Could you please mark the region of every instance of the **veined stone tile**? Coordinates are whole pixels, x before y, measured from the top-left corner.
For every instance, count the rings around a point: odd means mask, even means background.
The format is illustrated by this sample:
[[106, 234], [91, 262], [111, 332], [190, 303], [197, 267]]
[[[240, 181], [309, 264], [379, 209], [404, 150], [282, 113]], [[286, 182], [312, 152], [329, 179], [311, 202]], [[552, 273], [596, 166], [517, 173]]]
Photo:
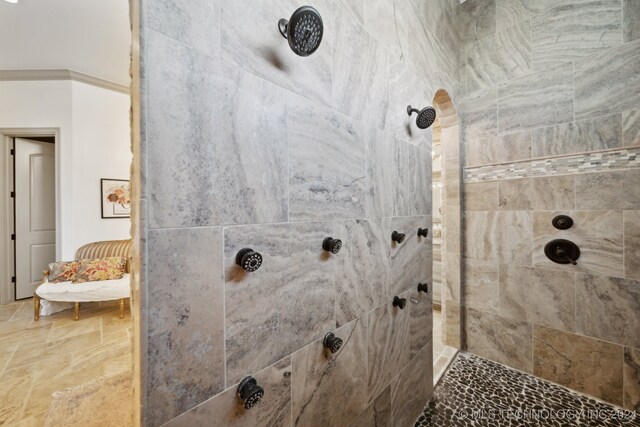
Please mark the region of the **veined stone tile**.
[[[387, 51], [358, 24], [347, 11], [346, 7], [334, 3], [333, 21], [336, 37], [334, 44], [333, 65], [332, 105], [340, 111], [349, 116], [365, 122], [376, 128], [384, 129], [388, 104], [388, 86], [389, 80]], [[347, 1], [343, 1], [351, 4], [351, 0]], [[359, 2], [353, 2], [355, 6]]]
[[512, 80], [498, 86], [498, 117], [497, 124], [499, 133], [508, 133], [528, 130], [534, 128], [573, 121], [573, 86], [572, 65], [569, 63]]
[[395, 197], [393, 216], [402, 216], [429, 215], [432, 211], [432, 204], [431, 197], [432, 189], [430, 185], [432, 180], [432, 152], [430, 143], [426, 143], [420, 146], [416, 146], [405, 141], [395, 139], [396, 147], [394, 159], [396, 165], [397, 181], [394, 187]]
[[289, 149], [289, 217], [291, 221], [300, 221], [359, 218], [364, 216], [365, 157], [364, 130], [362, 123], [339, 114], [334, 111], [295, 95], [290, 95], [287, 124]]
[[459, 107], [462, 120], [462, 138], [466, 145], [471, 141], [476, 141], [496, 137], [497, 127], [497, 93], [495, 89], [468, 94], [461, 98]]
[[540, 69], [586, 56], [622, 44], [621, 2], [617, 0], [565, 0], [555, 7], [533, 17], [531, 21], [532, 64], [534, 68]]
[[594, 276], [579, 274], [576, 282], [577, 330], [581, 334], [633, 347], [640, 348], [640, 281], [630, 280], [600, 276]]
[[470, 183], [464, 185], [464, 206], [467, 211], [486, 211], [497, 210], [498, 206], [498, 182], [490, 182], [486, 183]]
[[574, 79], [575, 83], [575, 116], [577, 120], [597, 117], [636, 109], [640, 102], [640, 73], [636, 70], [640, 69], [640, 39], [612, 49], [575, 61]]
[[533, 140], [532, 145], [533, 157], [545, 157], [610, 149], [622, 147], [622, 118], [620, 114], [608, 116], [557, 125], [533, 130]]
[[452, 300], [460, 303], [461, 298], [461, 288], [460, 284], [461, 280], [461, 257], [459, 253], [449, 252], [442, 252], [443, 258], [442, 256], [441, 266], [444, 266], [444, 282], [441, 288], [442, 300]]
[[640, 39], [640, 3], [636, 0], [623, 0], [623, 29], [624, 41], [625, 43]]
[[576, 309], [575, 284], [576, 280], [575, 273], [509, 265], [502, 265], [500, 270], [499, 303], [499, 315], [526, 321], [533, 324], [542, 325], [571, 332], [575, 331], [575, 313]]
[[510, 180], [498, 181], [499, 205], [499, 210], [553, 210], [566, 209], [573, 210], [575, 206], [574, 176], [560, 176], [556, 177]]
[[394, 3], [384, 0], [371, 0], [366, 3], [364, 11], [364, 23], [365, 29], [383, 45], [393, 53], [393, 57], [397, 58], [401, 58], [401, 48], [397, 33], [397, 27], [399, 24]]
[[342, 240], [343, 244], [341, 251], [335, 256], [336, 284], [337, 291], [336, 300], [336, 318], [338, 325], [343, 325], [385, 303], [388, 299], [390, 257], [390, 237], [385, 232], [380, 218], [369, 220], [354, 220], [335, 222], [333, 237]]
[[197, 406], [166, 424], [165, 427], [243, 427], [247, 426], [264, 427], [274, 426], [291, 427], [291, 382], [292, 372], [291, 361], [288, 357], [257, 373], [252, 374], [258, 383], [265, 391], [264, 396], [256, 407], [245, 411], [237, 394], [237, 384], [232, 386], [222, 393]]
[[499, 292], [499, 270], [497, 265], [491, 262], [467, 259], [463, 264], [465, 287], [465, 305], [483, 311], [498, 314]]
[[508, 211], [506, 212], [498, 212], [496, 218], [497, 222], [496, 226], [497, 232], [496, 238], [498, 259], [500, 263], [511, 264], [515, 264], [525, 266], [531, 266], [532, 262], [532, 216], [530, 212], [522, 211]]
[[446, 214], [444, 220], [444, 226], [442, 231], [445, 237], [445, 242], [444, 249], [448, 253], [454, 253], [459, 254], [461, 251], [461, 231], [461, 212], [459, 208], [455, 207], [454, 209], [449, 209]]
[[[416, 287], [418, 283], [430, 282], [432, 275], [432, 216], [422, 216], [420, 217], [401, 217], [387, 218], [383, 220], [384, 234], [391, 253], [391, 264], [389, 280], [388, 296], [391, 300], [394, 296]], [[391, 238], [393, 230], [406, 235], [404, 242], [400, 244], [392, 242]], [[421, 237], [417, 235], [418, 228], [429, 228], [428, 238]]]
[[468, 351], [489, 359], [526, 372], [532, 372], [533, 362], [532, 339], [532, 325], [526, 322], [507, 318], [500, 316], [483, 312], [472, 308], [467, 308], [467, 326], [466, 337]]
[[367, 357], [367, 329], [362, 319], [357, 319], [336, 330], [334, 334], [344, 340], [342, 348], [333, 355], [325, 348], [321, 339], [292, 354], [292, 411], [293, 425], [303, 427], [334, 425], [347, 425], [363, 411], [368, 404], [367, 387], [367, 370], [365, 361]]
[[496, 163], [516, 161], [530, 159], [532, 151], [532, 144], [531, 131], [525, 131], [500, 136], [487, 139], [474, 139], [465, 141], [466, 149], [466, 166], [476, 166]]
[[[223, 66], [204, 55], [160, 34], [150, 31], [147, 38], [148, 55], [151, 59], [148, 65], [148, 140], [154, 143], [148, 150], [149, 226], [156, 228], [287, 221], [287, 198], [286, 95], [282, 89], [230, 66]], [[265, 166], [259, 169], [255, 165]]]
[[177, 40], [206, 55], [216, 59], [220, 58], [220, 0], [198, 0], [192, 1], [160, 0], [147, 3], [142, 10], [144, 14], [144, 26]]
[[365, 4], [364, 0], [336, 0], [338, 3], [349, 10], [356, 19], [362, 26], [364, 23], [364, 18]]
[[[153, 315], [148, 318], [147, 372], [146, 379], [149, 384], [146, 395], [146, 418], [152, 425], [160, 425], [224, 390], [224, 322], [222, 228], [202, 228], [159, 230], [150, 230], [148, 237], [148, 281], [154, 285], [149, 288], [148, 305], [154, 307]], [[197, 294], [197, 299], [188, 297]]]
[[419, 415], [431, 396], [433, 391], [433, 356], [432, 343], [431, 341], [421, 349], [391, 385], [391, 395], [392, 421], [394, 426], [399, 427], [410, 426], [416, 419]]
[[[225, 228], [225, 288], [227, 384], [233, 384], [249, 373], [258, 371], [322, 336], [335, 327], [335, 274], [334, 259], [322, 250], [323, 239], [333, 234], [332, 223], [301, 223], [254, 226], [241, 226]], [[247, 273], [234, 263], [238, 251], [246, 246], [262, 254], [264, 262], [258, 271]]]
[[366, 140], [365, 147], [366, 153], [365, 168], [366, 172], [365, 193], [366, 216], [370, 218], [392, 217], [395, 207], [396, 195], [399, 185], [398, 171], [396, 167], [389, 167], [390, 163], [396, 158], [396, 153], [398, 145], [394, 137], [388, 132], [381, 131], [374, 129], [368, 129], [366, 135]]
[[633, 410], [637, 412], [640, 405], [640, 350], [631, 348], [625, 347], [624, 352], [623, 381], [623, 407], [628, 410]]
[[433, 292], [432, 279], [424, 282], [428, 285], [429, 289], [428, 293], [420, 292], [417, 289], [417, 284], [413, 289], [408, 292], [407, 305], [410, 311], [410, 354], [412, 359], [432, 338], [433, 334], [433, 305], [432, 300]]
[[444, 320], [444, 336], [443, 340], [445, 345], [459, 349], [462, 343], [461, 313], [460, 304], [454, 301], [446, 300], [443, 306], [442, 313]]
[[635, 146], [640, 145], [640, 110], [634, 110], [630, 111], [625, 111], [622, 116], [622, 137], [624, 146]]
[[390, 387], [387, 387], [366, 408], [349, 427], [392, 427], [391, 414], [391, 392]]
[[623, 212], [624, 222], [624, 252], [625, 278], [640, 280], [640, 211], [637, 210], [633, 211], [628, 210]]
[[586, 393], [617, 405], [622, 405], [622, 367], [623, 347], [618, 345], [548, 328], [541, 326], [534, 326], [534, 375], [556, 382], [581, 392]]
[[522, 76], [530, 72], [531, 55], [530, 38], [531, 30], [529, 21], [524, 21], [505, 30], [492, 35], [466, 47], [467, 57], [467, 87], [469, 91], [473, 91], [491, 87], [500, 82]]
[[562, 0], [496, 0], [497, 23], [496, 21], [497, 30], [501, 31], [515, 24], [529, 19], [533, 16], [543, 12], [562, 3]]
[[[280, 18], [288, 19], [300, 5], [292, 0], [276, 0], [272, 2], [251, 2], [232, 0], [220, 0], [222, 29], [222, 59], [238, 66], [269, 81], [299, 94], [321, 102], [327, 105], [331, 104], [333, 36], [335, 32], [331, 18], [332, 4], [331, 0], [317, 0], [313, 5], [323, 17], [324, 31], [322, 43], [316, 52], [303, 60], [291, 50], [287, 42], [278, 31], [277, 25]], [[239, 113], [240, 118], [247, 115]]]
[[[379, 395], [407, 364], [410, 359], [410, 314], [407, 308], [403, 310], [392, 306], [391, 299], [387, 303], [370, 312], [367, 316], [368, 338], [368, 401], [370, 402]], [[408, 293], [399, 296], [406, 298]]]
[[468, 0], [460, 4], [459, 15], [459, 27], [461, 30], [461, 40], [464, 44], [471, 42], [476, 41], [495, 33], [496, 29], [496, 0]]
[[[623, 277], [623, 222], [622, 211], [537, 211], [533, 213], [533, 266], [542, 268], [617, 277]], [[544, 253], [544, 248], [547, 243], [560, 237], [557, 230], [552, 226], [552, 219], [559, 214], [569, 215], [574, 221], [574, 225], [569, 229], [563, 231], [561, 238], [572, 241], [578, 245], [581, 251], [581, 255], [576, 266], [557, 264], [549, 260]]]
[[576, 181], [576, 208], [581, 210], [616, 209], [640, 209], [640, 173], [640, 169], [633, 169], [631, 170], [616, 172], [603, 172], [599, 173], [578, 175], [575, 177]]
[[464, 258], [471, 259], [498, 262], [497, 253], [498, 252], [496, 238], [498, 231], [497, 212], [491, 211], [480, 211], [476, 212], [468, 211], [464, 213], [465, 222], [464, 231]]

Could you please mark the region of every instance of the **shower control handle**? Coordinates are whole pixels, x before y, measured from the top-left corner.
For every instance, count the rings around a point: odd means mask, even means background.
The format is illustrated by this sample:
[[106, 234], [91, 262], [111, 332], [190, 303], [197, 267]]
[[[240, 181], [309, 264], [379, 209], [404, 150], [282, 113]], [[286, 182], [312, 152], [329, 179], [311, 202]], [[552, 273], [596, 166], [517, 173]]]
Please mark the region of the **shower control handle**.
[[402, 233], [396, 232], [398, 231], [393, 231], [392, 234], [392, 241], [396, 242], [399, 244], [403, 243], [403, 242], [405, 239], [406, 235]]
[[324, 239], [322, 246], [325, 251], [330, 252], [333, 254], [337, 254], [340, 250], [342, 246], [342, 241], [339, 239], [335, 239], [331, 237], [328, 237]]
[[427, 283], [419, 283], [417, 287], [418, 292], [422, 292], [427, 293], [429, 292], [428, 285]]
[[326, 348], [330, 350], [331, 353], [335, 353], [339, 351], [343, 344], [343, 340], [338, 337], [333, 333], [329, 332], [325, 336], [323, 340], [323, 344]]
[[244, 248], [239, 251], [236, 256], [236, 264], [248, 272], [253, 272], [259, 269], [262, 263], [263, 259], [261, 254], [257, 252], [250, 248]]
[[405, 307], [407, 302], [406, 298], [399, 298], [398, 296], [394, 296], [393, 303], [392, 303], [394, 307], [399, 307], [397, 308], [404, 309]]
[[426, 238], [428, 235], [428, 228], [418, 228], [417, 236], [418, 234], [418, 236]]
[[260, 401], [264, 395], [264, 389], [258, 385], [254, 377], [248, 376], [243, 379], [240, 383], [237, 390], [237, 394], [243, 403], [244, 409], [249, 409], [256, 405]]

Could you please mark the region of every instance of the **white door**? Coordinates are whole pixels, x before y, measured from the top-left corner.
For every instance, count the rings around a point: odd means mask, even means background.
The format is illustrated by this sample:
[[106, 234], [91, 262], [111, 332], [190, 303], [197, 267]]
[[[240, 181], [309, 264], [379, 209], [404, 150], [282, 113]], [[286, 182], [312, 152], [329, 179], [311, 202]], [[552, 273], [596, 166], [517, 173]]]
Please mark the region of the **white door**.
[[46, 269], [49, 263], [55, 261], [55, 144], [25, 139], [15, 138], [15, 195], [16, 249], [15, 253], [16, 267], [16, 299], [32, 297], [35, 289], [42, 281], [42, 271]]

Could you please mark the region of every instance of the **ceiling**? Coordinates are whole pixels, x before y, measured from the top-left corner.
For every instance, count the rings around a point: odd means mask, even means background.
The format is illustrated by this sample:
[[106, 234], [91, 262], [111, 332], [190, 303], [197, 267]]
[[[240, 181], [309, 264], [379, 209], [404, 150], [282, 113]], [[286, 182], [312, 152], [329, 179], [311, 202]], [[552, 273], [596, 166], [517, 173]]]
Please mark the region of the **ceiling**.
[[130, 43], [129, 8], [128, 0], [19, 0], [19, 4], [12, 4], [0, 0], [0, 70], [68, 69], [128, 86], [129, 82]]

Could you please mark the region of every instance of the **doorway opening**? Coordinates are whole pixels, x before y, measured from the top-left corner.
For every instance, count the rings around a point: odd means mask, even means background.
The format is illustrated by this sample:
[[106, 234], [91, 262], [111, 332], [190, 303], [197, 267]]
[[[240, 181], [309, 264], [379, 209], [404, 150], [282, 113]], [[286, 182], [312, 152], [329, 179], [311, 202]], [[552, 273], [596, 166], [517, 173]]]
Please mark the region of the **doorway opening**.
[[461, 266], [460, 242], [461, 236], [461, 196], [460, 192], [461, 168], [459, 120], [450, 96], [445, 90], [441, 89], [434, 96], [433, 104], [437, 111], [437, 117], [433, 125], [432, 135], [433, 149], [432, 159], [433, 163], [433, 216], [433, 340], [434, 384], [436, 384], [459, 350], [463, 348], [463, 338], [461, 332]]

